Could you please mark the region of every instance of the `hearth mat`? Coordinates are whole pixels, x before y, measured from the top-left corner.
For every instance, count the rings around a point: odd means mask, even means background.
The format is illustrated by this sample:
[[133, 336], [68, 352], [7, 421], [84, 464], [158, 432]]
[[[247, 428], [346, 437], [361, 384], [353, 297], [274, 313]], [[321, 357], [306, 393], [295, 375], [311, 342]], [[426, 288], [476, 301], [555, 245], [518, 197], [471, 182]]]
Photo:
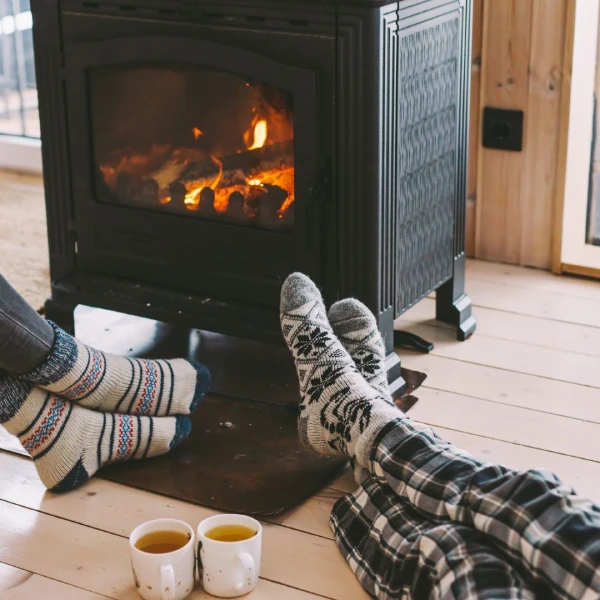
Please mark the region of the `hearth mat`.
[[[191, 435], [176, 449], [165, 456], [139, 461], [132, 461], [103, 468], [97, 475], [102, 478], [224, 511], [260, 515], [275, 514], [292, 508], [330, 482], [346, 463], [343, 458], [321, 456], [302, 448], [297, 435], [297, 397], [280, 394], [277, 402], [221, 394], [222, 385], [218, 392], [209, 394], [192, 417], [193, 427]], [[136, 354], [172, 356], [186, 356], [181, 346], [176, 354], [176, 347], [182, 340], [181, 336], [154, 322], [138, 321], [132, 318], [89, 309], [78, 316], [79, 336], [97, 347], [115, 352], [119, 350], [119, 337], [128, 342], [119, 354]], [[408, 411], [417, 400], [412, 394], [420, 385], [427, 375], [403, 369], [403, 375], [408, 384], [406, 394], [395, 402], [401, 410]], [[0, 449], [24, 453], [17, 440], [11, 436], [0, 435]], [[226, 345], [221, 340], [222, 360], [229, 353], [222, 348], [236, 346], [236, 342], [230, 338]], [[142, 343], [144, 335], [155, 343]], [[110, 332], [110, 344], [106, 343], [106, 335]]]

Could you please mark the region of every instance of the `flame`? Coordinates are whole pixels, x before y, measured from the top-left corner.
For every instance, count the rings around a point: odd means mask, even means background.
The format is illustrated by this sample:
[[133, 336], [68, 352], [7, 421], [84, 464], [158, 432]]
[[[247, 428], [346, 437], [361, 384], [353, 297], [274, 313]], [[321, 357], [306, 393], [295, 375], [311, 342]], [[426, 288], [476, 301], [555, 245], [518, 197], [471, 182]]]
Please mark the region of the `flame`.
[[283, 218], [283, 215], [287, 210], [293, 203], [295, 200], [294, 194], [289, 194], [287, 198], [282, 205], [278, 211], [278, 214], [279, 218]]
[[164, 205], [170, 203], [172, 199], [170, 194], [168, 190], [161, 190], [159, 193], [158, 200], [159, 198], [159, 203]]
[[221, 213], [226, 212], [229, 204], [229, 198], [232, 191], [230, 188], [221, 188], [214, 191], [215, 192], [214, 207], [216, 211]]
[[[209, 197], [213, 199], [211, 210], [224, 214], [225, 221], [240, 222], [240, 214], [249, 218], [282, 219], [287, 227], [293, 220], [293, 206], [288, 217], [286, 213], [295, 201], [293, 155], [283, 154], [280, 159], [259, 154], [246, 166], [240, 161], [241, 166], [227, 167], [227, 161], [232, 155], [260, 149], [266, 145], [288, 142], [294, 138], [293, 121], [288, 110], [271, 109], [263, 103], [252, 107], [247, 128], [238, 139], [240, 143], [225, 140], [222, 145], [216, 144], [209, 150], [205, 133], [198, 126], [187, 129], [187, 145], [180, 146], [157, 143], [146, 149], [128, 147], [114, 151], [99, 165], [100, 175], [112, 193], [129, 195], [136, 200], [163, 205], [173, 212], [184, 210], [204, 212]], [[272, 206], [276, 198], [278, 208]], [[224, 170], [222, 159], [226, 161]], [[234, 202], [230, 202], [233, 193]]]
[[215, 190], [218, 185], [219, 184], [223, 174], [223, 164], [220, 160], [215, 157], [211, 155], [211, 159], [219, 168], [219, 172], [213, 183], [209, 186], [211, 189]]
[[266, 141], [267, 137], [267, 120], [261, 119], [256, 121], [253, 132], [253, 143], [247, 148], [250, 150], [261, 148], [263, 147]]
[[198, 187], [191, 192], [187, 193], [184, 198], [184, 203], [186, 207], [191, 210], [195, 210], [199, 206], [200, 200], [200, 195], [203, 188], [202, 187]]

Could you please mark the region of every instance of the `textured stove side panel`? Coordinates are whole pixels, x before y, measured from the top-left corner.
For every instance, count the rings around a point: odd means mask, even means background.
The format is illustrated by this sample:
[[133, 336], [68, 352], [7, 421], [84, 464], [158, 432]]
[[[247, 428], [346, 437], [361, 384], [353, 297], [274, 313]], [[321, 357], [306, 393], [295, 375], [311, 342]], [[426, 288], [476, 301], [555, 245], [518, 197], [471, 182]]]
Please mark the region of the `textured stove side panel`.
[[400, 7], [397, 33], [399, 114], [397, 120], [398, 160], [395, 165], [396, 195], [389, 223], [395, 237], [395, 247], [389, 247], [395, 258], [395, 317], [453, 276], [456, 236], [463, 237], [455, 224], [463, 197], [458, 198], [464, 177], [459, 160], [460, 145], [466, 125], [462, 109], [464, 91], [461, 86], [462, 22], [464, 15], [464, 1], [447, 1], [419, 14]]
[[463, 252], [464, 226], [464, 182], [466, 175], [465, 143], [468, 127], [468, 67], [470, 0], [405, 0], [377, 8], [338, 7], [336, 82], [335, 222], [337, 226], [336, 297], [357, 296], [377, 315], [382, 331], [390, 331], [395, 318], [416, 302], [455, 276], [456, 257]]

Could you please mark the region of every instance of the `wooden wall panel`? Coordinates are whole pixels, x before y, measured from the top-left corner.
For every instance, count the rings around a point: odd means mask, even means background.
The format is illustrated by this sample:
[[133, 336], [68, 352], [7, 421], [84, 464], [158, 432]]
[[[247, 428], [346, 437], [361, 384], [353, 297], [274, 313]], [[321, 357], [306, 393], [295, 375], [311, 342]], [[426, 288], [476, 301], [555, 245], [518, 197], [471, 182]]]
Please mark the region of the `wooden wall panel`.
[[[528, 102], [529, 70], [533, 2], [529, 0], [485, 0], [484, 5], [481, 100], [481, 106], [526, 110]], [[519, 263], [521, 236], [520, 218], [522, 198], [521, 191], [524, 175], [523, 153], [519, 153], [480, 148], [478, 160], [477, 226], [475, 253], [477, 257], [493, 260]]]
[[564, 26], [566, 14], [566, 0], [534, 0], [532, 15], [531, 50], [529, 65], [529, 94], [526, 112], [525, 151], [521, 195], [522, 200], [520, 217], [521, 235], [518, 262], [523, 265], [550, 268], [552, 253], [553, 217], [558, 151], [559, 126], [561, 103], [561, 72], [564, 42]]
[[[472, 126], [471, 147], [470, 163], [477, 162], [476, 183], [470, 173], [468, 206], [471, 214], [475, 213], [475, 229], [469, 222], [466, 237], [472, 236], [471, 254], [479, 258], [545, 268], [551, 267], [557, 163], [561, 117], [562, 70], [567, 6], [576, 0], [483, 0], [481, 13], [481, 70], [473, 75], [472, 86], [479, 90], [479, 98], [473, 102]], [[523, 151], [519, 153], [482, 148], [480, 117], [484, 106], [523, 110], [525, 114]], [[477, 27], [475, 20], [474, 33], [474, 58], [476, 54]]]

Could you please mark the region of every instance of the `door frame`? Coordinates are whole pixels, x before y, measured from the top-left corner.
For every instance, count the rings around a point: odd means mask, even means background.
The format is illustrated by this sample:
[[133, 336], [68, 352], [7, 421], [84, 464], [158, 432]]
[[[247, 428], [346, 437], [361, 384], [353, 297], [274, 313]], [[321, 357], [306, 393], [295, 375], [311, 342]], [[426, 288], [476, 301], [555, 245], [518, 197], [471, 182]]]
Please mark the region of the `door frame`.
[[552, 268], [555, 273], [565, 272], [600, 277], [600, 247], [586, 244], [586, 230], [594, 122], [594, 93], [598, 44], [598, 27], [600, 11], [600, 0], [569, 0], [567, 4], [567, 19], [563, 65], [564, 86], [565, 92], [562, 99], [559, 150], [555, 212], [554, 246]]

